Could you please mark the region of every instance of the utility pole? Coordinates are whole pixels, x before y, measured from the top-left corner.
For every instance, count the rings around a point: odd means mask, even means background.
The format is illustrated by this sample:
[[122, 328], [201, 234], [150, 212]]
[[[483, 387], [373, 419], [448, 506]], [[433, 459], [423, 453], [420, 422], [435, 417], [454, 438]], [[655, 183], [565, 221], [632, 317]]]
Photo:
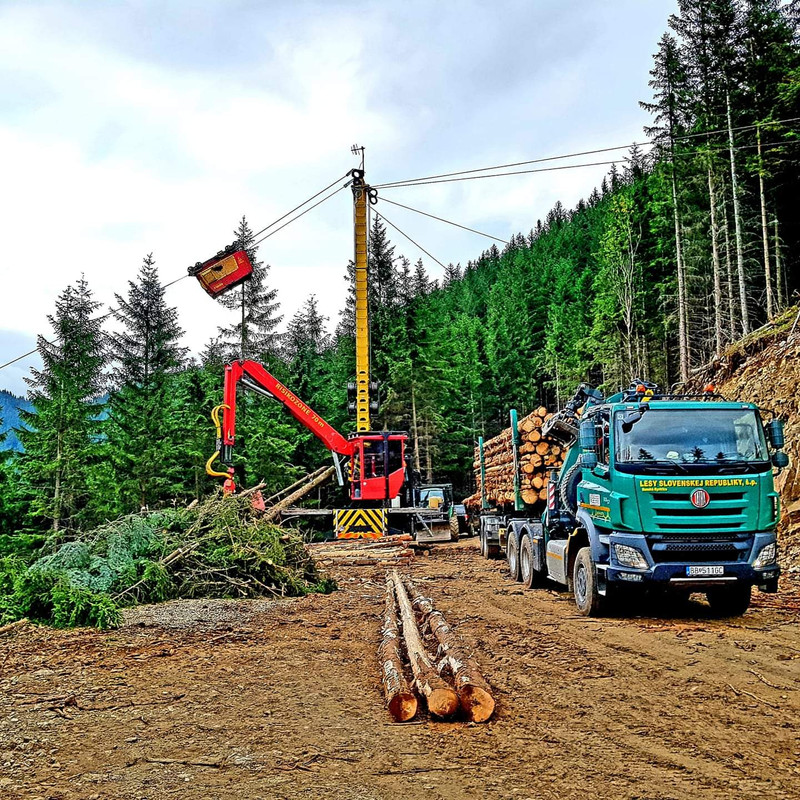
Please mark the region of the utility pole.
[[[351, 170], [354, 206], [355, 262], [355, 329], [356, 351], [356, 415], [358, 432], [365, 432], [370, 430], [369, 368], [370, 370], [369, 345], [368, 293], [367, 270], [368, 263], [367, 242], [368, 231], [367, 218], [368, 203], [373, 204], [377, 201], [377, 192], [366, 184], [363, 169]], [[359, 148], [354, 145], [352, 149], [354, 153], [360, 149], [363, 163], [363, 147]]]

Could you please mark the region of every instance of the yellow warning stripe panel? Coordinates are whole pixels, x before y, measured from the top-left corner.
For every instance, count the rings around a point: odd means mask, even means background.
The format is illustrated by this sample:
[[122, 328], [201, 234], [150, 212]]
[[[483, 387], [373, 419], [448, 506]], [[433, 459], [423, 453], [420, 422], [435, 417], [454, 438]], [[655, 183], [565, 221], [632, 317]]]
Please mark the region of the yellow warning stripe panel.
[[384, 536], [386, 531], [386, 513], [384, 509], [336, 509], [334, 513], [334, 525], [336, 538], [380, 538]]

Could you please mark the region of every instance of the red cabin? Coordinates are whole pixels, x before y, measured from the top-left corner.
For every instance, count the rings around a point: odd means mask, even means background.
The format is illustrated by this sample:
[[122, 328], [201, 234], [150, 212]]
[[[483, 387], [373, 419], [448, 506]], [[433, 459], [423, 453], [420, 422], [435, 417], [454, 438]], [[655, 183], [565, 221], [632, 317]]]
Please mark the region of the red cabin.
[[397, 498], [405, 481], [405, 448], [408, 437], [406, 433], [392, 432], [368, 432], [349, 435], [348, 440], [352, 445], [350, 490], [351, 500], [358, 501], [382, 501]]

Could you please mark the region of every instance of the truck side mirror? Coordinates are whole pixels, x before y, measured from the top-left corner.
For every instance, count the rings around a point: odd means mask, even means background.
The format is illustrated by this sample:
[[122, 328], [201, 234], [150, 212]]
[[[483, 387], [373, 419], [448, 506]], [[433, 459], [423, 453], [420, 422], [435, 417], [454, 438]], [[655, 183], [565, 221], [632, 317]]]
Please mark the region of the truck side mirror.
[[786, 453], [782, 451], [778, 451], [772, 455], [771, 459], [773, 466], [780, 470], [781, 469], [788, 467], [790, 462], [789, 457]]
[[584, 456], [591, 453], [595, 453], [597, 445], [597, 433], [595, 423], [593, 419], [581, 421], [579, 429], [579, 440], [581, 448], [585, 451]]
[[785, 443], [784, 426], [783, 421], [777, 418], [774, 418], [765, 426], [766, 432], [773, 449], [780, 450], [784, 447]]

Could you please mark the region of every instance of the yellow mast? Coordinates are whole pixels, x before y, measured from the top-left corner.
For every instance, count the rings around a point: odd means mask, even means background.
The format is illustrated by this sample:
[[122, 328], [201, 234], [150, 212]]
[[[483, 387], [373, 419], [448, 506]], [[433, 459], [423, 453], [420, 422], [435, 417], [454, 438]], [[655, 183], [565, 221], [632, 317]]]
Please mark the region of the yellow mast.
[[372, 190], [364, 183], [364, 169], [356, 169], [351, 172], [353, 176], [352, 187], [354, 199], [355, 263], [355, 330], [356, 352], [356, 404], [357, 432], [370, 431], [369, 368], [370, 364], [369, 353], [368, 289], [367, 274], [367, 206]]

